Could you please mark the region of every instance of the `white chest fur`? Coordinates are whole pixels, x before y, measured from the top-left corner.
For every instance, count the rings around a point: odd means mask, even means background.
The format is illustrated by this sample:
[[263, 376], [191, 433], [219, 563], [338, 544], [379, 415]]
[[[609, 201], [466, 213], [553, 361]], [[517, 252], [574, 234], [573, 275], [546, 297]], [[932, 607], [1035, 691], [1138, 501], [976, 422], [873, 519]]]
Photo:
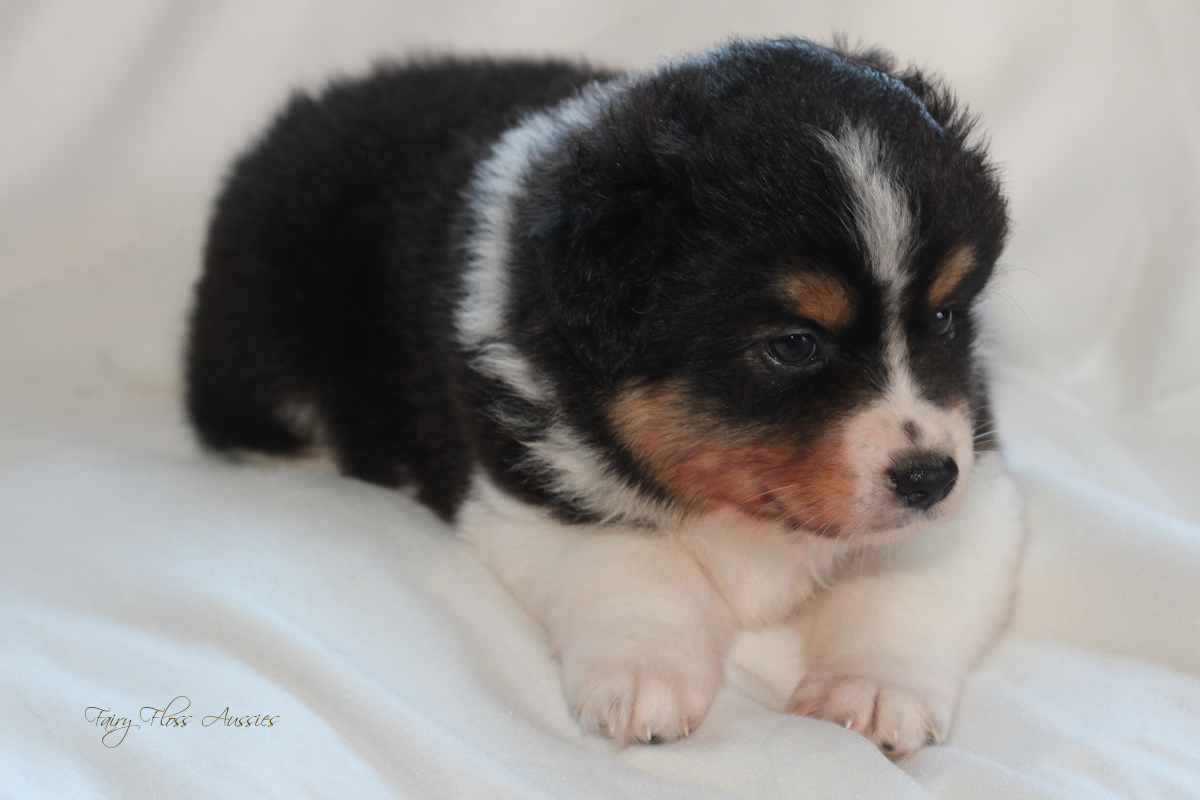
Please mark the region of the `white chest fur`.
[[778, 526], [733, 512], [717, 513], [668, 531], [564, 525], [503, 493], [481, 477], [458, 519], [465, 536], [523, 605], [543, 625], [562, 664], [567, 695], [585, 725], [622, 743], [679, 738], [700, 724], [723, 678], [723, 661], [735, 632], [789, 620], [804, 645], [804, 672], [787, 707], [796, 712], [831, 719], [860, 731], [893, 755], [902, 755], [946, 734], [964, 675], [1000, 628], [1009, 604], [1021, 544], [1020, 499], [998, 456], [989, 453], [977, 462], [962, 510], [954, 519], [905, 536], [871, 537], [876, 546], [781, 532]]
[[[506, 495], [484, 476], [476, 476], [471, 498], [460, 513], [459, 526], [482, 558], [492, 568], [528, 611], [543, 621], [548, 605], [556, 601], [546, 593], [565, 563], [572, 561], [598, 539], [606, 543], [605, 554], [619, 559], [624, 551], [643, 562], [660, 558], [664, 569], [681, 557], [693, 562], [706, 578], [738, 628], [755, 628], [774, 624], [795, 613], [822, 586], [828, 585], [845, 559], [862, 548], [852, 543], [800, 533], [784, 533], [777, 524], [732, 511], [719, 512], [685, 522], [675, 529], [652, 531], [619, 528], [563, 525], [537, 510]], [[639, 590], [616, 576], [610, 588], [614, 593]]]
[[677, 544], [691, 553], [730, 609], [739, 627], [752, 629], [776, 623], [795, 613], [820, 587], [828, 585], [849, 556], [862, 550], [857, 544], [840, 540], [823, 538], [804, 533], [782, 531], [779, 525], [767, 520], [759, 520], [737, 511], [723, 511], [694, 520], [670, 534]]

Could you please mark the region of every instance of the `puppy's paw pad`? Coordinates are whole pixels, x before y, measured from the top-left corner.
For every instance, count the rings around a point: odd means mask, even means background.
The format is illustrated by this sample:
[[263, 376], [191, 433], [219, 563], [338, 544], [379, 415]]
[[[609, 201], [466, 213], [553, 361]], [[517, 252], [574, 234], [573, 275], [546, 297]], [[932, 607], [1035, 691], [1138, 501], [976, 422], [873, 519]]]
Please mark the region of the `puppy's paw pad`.
[[939, 742], [949, 715], [933, 700], [916, 690], [855, 676], [804, 679], [793, 694], [788, 707], [794, 713], [832, 721], [862, 734], [872, 741], [889, 757], [898, 758], [912, 754], [927, 744]]
[[632, 664], [600, 663], [573, 666], [567, 678], [568, 692], [581, 723], [586, 730], [599, 731], [621, 746], [637, 743], [659, 744], [687, 737], [704, 719], [720, 682], [720, 671], [709, 669], [689, 669], [660, 664]]

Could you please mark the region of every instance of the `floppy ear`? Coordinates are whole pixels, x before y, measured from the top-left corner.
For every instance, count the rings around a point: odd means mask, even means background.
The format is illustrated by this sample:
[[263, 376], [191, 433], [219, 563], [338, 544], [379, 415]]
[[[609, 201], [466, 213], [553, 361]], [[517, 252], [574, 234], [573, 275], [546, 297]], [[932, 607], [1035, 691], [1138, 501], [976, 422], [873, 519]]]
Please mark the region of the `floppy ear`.
[[908, 88], [925, 107], [931, 119], [939, 126], [962, 138], [966, 136], [973, 121], [959, 110], [953, 95], [940, 79], [925, 74], [915, 67], [900, 70], [893, 55], [879, 48], [866, 48], [852, 46], [846, 37], [838, 35], [833, 38], [831, 49], [849, 60], [888, 75]]
[[[626, 120], [623, 128], [586, 134], [569, 143], [559, 163], [549, 171], [539, 192], [529, 229], [553, 323], [579, 362], [600, 382], [613, 387], [625, 374], [640, 351], [642, 320], [652, 305], [657, 274], [664, 260], [670, 257], [682, 206], [679, 194], [683, 169], [678, 165], [679, 138]], [[611, 116], [605, 121], [616, 129], [619, 123]]]

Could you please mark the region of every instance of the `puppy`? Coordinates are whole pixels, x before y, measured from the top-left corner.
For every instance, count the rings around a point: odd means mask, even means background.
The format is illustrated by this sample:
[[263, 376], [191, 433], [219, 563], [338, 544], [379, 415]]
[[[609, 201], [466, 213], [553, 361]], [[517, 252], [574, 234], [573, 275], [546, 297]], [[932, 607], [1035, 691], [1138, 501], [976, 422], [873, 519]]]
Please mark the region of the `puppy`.
[[330, 446], [344, 473], [381, 484], [412, 487], [420, 500], [456, 525], [550, 636], [572, 706], [584, 724], [623, 745], [686, 737], [703, 719], [722, 680], [724, 656], [735, 632], [792, 620], [804, 639], [804, 669], [790, 702], [791, 710], [854, 728], [894, 757], [946, 736], [963, 678], [1005, 619], [1019, 547], [1018, 499], [994, 448], [974, 308], [1005, 242], [1007, 213], [994, 169], [947, 90], [877, 52], [852, 53], [793, 39], [740, 41], [630, 76], [557, 61], [448, 60], [384, 67], [362, 80], [336, 83], [316, 97], [299, 93], [229, 174], [211, 222], [187, 352], [188, 410], [201, 440], [211, 448], [295, 455], [315, 443]]

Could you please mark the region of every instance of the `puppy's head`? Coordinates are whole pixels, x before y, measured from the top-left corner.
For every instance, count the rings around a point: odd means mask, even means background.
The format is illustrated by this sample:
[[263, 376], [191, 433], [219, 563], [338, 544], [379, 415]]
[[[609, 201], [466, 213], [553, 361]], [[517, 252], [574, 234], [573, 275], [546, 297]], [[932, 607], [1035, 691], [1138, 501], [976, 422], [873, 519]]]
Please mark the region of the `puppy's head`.
[[889, 530], [951, 515], [960, 503], [987, 420], [983, 387], [975, 362], [974, 302], [987, 282], [1006, 236], [1006, 212], [994, 170], [980, 147], [968, 142], [969, 124], [945, 92], [914, 72], [895, 72], [879, 54], [848, 55], [796, 40], [730, 44], [702, 58], [672, 65], [625, 85], [590, 124], [573, 132], [549, 166], [532, 179], [524, 219], [548, 326], [561, 349], [526, 342], [556, 379], [565, 410], [637, 487], [676, 507], [695, 514], [730, 506], [830, 537]]

